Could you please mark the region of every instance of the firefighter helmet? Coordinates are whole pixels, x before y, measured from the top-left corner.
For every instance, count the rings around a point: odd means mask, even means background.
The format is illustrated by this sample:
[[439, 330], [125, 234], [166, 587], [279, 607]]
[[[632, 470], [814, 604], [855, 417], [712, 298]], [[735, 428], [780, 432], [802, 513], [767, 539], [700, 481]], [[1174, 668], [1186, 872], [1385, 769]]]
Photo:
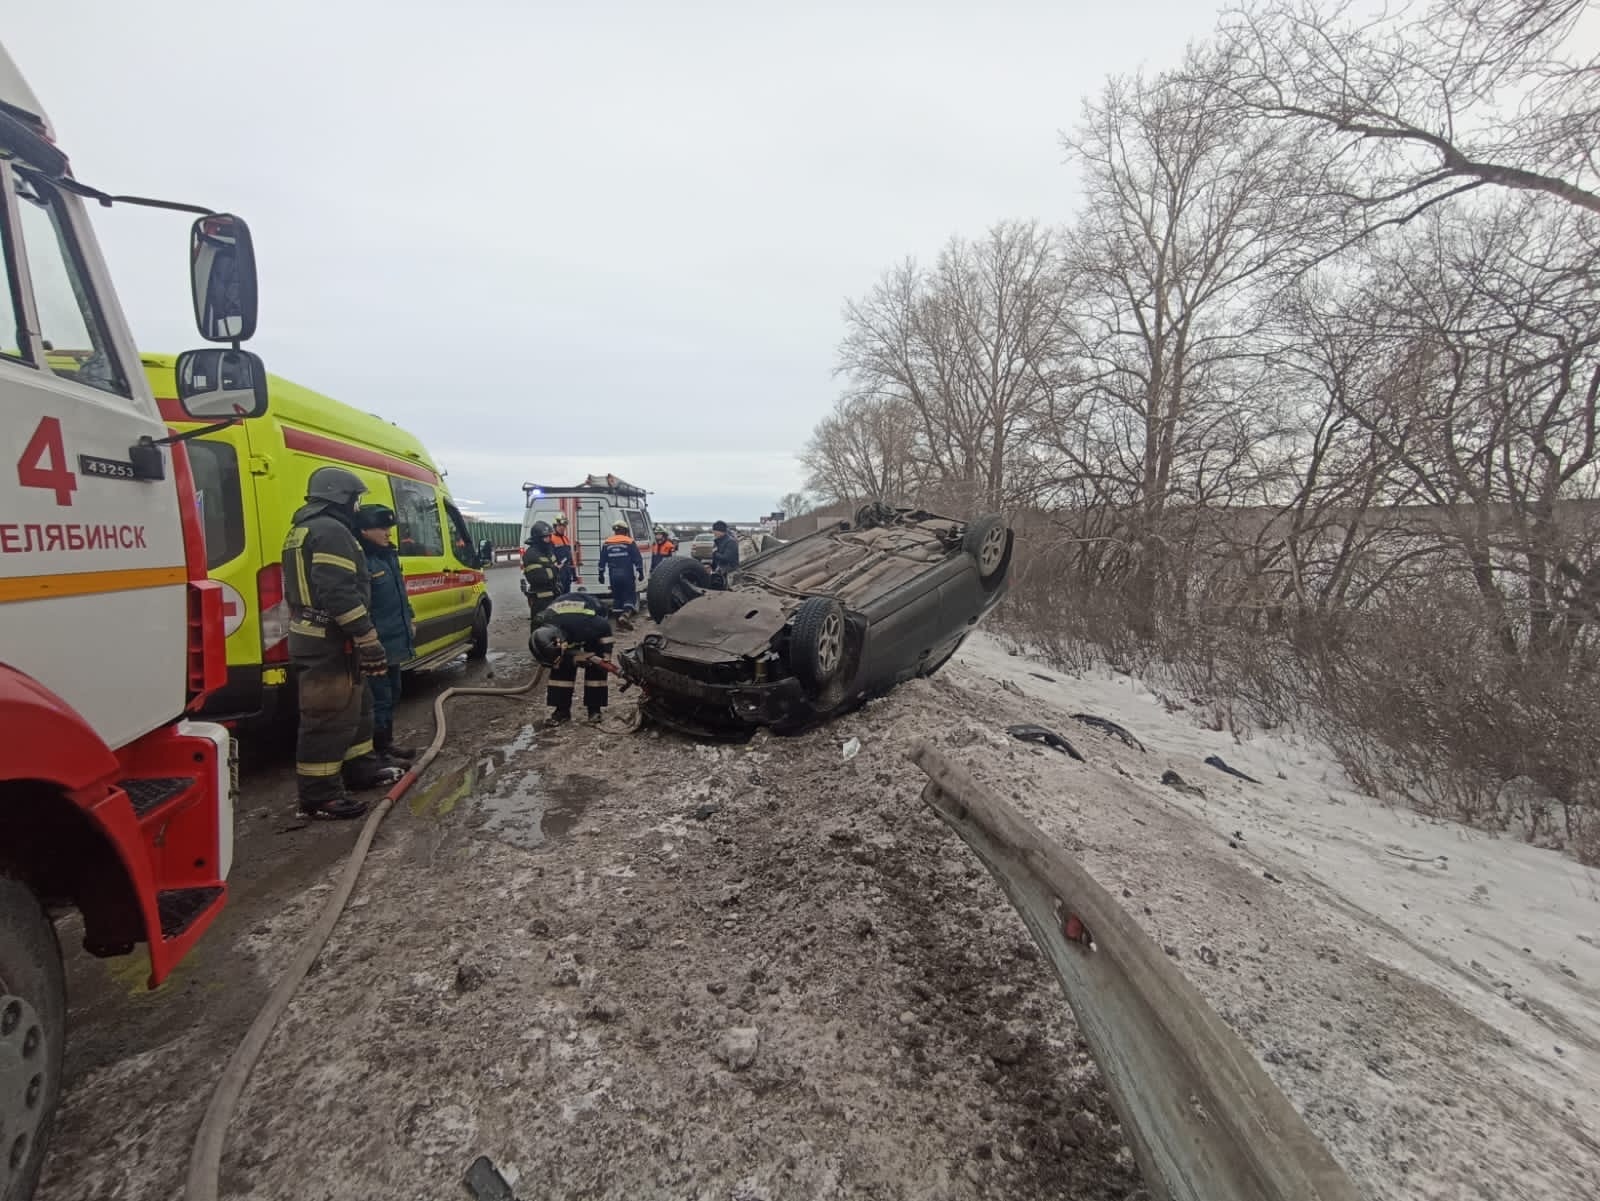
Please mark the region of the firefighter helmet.
[[537, 520], [530, 526], [527, 541], [529, 545], [547, 540], [553, 530], [550, 524], [542, 520]]
[[536, 629], [530, 637], [529, 643], [530, 651], [537, 662], [546, 667], [553, 667], [558, 663], [565, 648], [559, 628], [546, 624]]
[[367, 486], [352, 472], [344, 468], [324, 465], [313, 472], [308, 483], [306, 497], [308, 501], [322, 500], [345, 506], [353, 507], [356, 500], [368, 490]]

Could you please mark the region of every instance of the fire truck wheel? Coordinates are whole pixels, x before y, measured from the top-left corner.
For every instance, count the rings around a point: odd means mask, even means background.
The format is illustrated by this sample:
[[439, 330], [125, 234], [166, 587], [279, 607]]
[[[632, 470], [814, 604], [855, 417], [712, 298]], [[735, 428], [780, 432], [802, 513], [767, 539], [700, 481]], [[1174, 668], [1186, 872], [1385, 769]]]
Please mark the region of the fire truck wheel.
[[31, 1195], [41, 1170], [53, 1116], [60, 1090], [66, 1011], [64, 972], [55, 931], [30, 889], [15, 879], [0, 874], [0, 1201], [23, 1201]]

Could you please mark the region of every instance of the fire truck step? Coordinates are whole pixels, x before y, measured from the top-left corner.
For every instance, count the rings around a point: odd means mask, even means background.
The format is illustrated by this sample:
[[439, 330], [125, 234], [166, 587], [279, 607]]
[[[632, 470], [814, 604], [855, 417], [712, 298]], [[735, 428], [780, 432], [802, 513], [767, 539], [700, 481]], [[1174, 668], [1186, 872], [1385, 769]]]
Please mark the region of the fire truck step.
[[128, 797], [137, 816], [142, 818], [166, 802], [178, 796], [193, 787], [195, 781], [193, 777], [153, 777], [149, 778], [132, 778], [119, 781], [118, 785]]
[[172, 938], [182, 934], [224, 891], [220, 886], [206, 886], [166, 890], [159, 892], [157, 898], [159, 915], [164, 938]]

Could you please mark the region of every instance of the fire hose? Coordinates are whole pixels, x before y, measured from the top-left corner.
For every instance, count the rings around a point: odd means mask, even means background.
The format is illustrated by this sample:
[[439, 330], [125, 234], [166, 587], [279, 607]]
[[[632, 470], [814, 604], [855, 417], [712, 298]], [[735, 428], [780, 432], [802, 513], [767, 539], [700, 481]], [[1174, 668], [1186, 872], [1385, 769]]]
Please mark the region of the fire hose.
[[[195, 1137], [185, 1181], [184, 1201], [217, 1201], [219, 1194], [219, 1170], [229, 1124], [258, 1059], [312, 965], [325, 946], [352, 895], [378, 827], [396, 803], [420, 777], [438, 755], [449, 733], [444, 713], [445, 703], [458, 696], [491, 696], [509, 698], [528, 694], [546, 678], [548, 670], [542, 667], [525, 683], [508, 688], [451, 687], [434, 699], [435, 734], [430, 745], [370, 813], [329, 900], [221, 1074]], [[619, 674], [614, 664], [594, 658], [612, 674]], [[622, 734], [638, 728], [636, 720], [627, 730], [607, 731]]]

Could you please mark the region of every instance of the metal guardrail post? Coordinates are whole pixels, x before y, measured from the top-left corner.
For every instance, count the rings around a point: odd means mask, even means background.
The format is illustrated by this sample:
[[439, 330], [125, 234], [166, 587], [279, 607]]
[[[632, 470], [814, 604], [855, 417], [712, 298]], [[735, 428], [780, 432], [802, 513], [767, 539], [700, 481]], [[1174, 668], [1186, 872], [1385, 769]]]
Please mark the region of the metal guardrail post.
[[1354, 1201], [1359, 1196], [1345, 1172], [1241, 1041], [1128, 913], [1086, 870], [1007, 804], [925, 743], [908, 755], [930, 778], [923, 800], [970, 846], [1000, 884], [1052, 966], [1105, 1081], [1151, 1195], [1165, 1201]]

